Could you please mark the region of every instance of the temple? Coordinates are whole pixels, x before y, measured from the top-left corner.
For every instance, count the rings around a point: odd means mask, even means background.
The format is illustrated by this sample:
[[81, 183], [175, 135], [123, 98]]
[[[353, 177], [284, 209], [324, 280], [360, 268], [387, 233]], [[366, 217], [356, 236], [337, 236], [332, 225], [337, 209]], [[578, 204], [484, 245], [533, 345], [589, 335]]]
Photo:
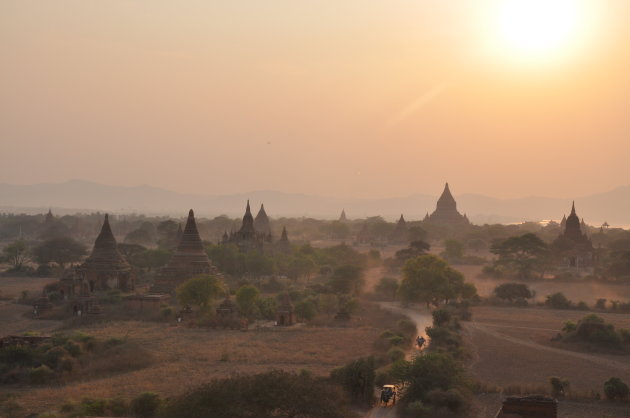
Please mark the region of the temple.
[[113, 289], [119, 289], [125, 291], [134, 290], [135, 275], [130, 265], [119, 251], [117, 246], [117, 242], [112, 232], [109, 221], [108, 215], [106, 214], [101, 230], [96, 240], [91, 254], [76, 270], [77, 275], [88, 284], [90, 292]]
[[585, 233], [586, 225], [577, 215], [575, 208], [575, 203], [573, 202], [571, 212], [564, 223], [564, 227], [559, 237], [553, 242], [552, 247], [562, 261], [562, 267], [573, 268], [577, 270], [593, 266], [593, 246], [591, 241]]
[[175, 288], [187, 280], [196, 276], [206, 274], [216, 273], [216, 269], [212, 265], [206, 253], [197, 228], [193, 210], [190, 209], [187, 221], [175, 253], [168, 264], [161, 270], [151, 291], [155, 293], [172, 293]]
[[342, 209], [341, 216], [340, 214], [339, 221], [341, 222], [345, 222], [347, 221], [347, 217], [345, 211], [345, 209]]
[[402, 213], [397, 223], [395, 228], [392, 232], [389, 238], [390, 243], [395, 244], [404, 244], [408, 243], [408, 230], [406, 222]]
[[468, 225], [469, 221], [466, 215], [461, 215], [458, 211], [456, 202], [450, 191], [448, 183], [446, 183], [444, 190], [437, 202], [436, 210], [430, 215], [424, 218], [426, 222], [444, 225]]
[[270, 222], [264, 208], [264, 204], [261, 204], [260, 209], [254, 220], [254, 229], [259, 233], [271, 236], [271, 231]]
[[[270, 243], [272, 240], [271, 234], [257, 231], [255, 225], [255, 221], [251, 213], [250, 204], [248, 199], [245, 213], [243, 217], [241, 228], [237, 231], [229, 234], [225, 233], [222, 239], [223, 244], [231, 243], [237, 245], [240, 251], [258, 250], [262, 250], [265, 243]], [[262, 205], [261, 210], [267, 221], [267, 227], [269, 221]], [[261, 214], [259, 211], [259, 217]]]
[[275, 246], [279, 251], [287, 253], [290, 251], [291, 247], [286, 229], [287, 228], [283, 226], [283, 228], [280, 239], [275, 243]]

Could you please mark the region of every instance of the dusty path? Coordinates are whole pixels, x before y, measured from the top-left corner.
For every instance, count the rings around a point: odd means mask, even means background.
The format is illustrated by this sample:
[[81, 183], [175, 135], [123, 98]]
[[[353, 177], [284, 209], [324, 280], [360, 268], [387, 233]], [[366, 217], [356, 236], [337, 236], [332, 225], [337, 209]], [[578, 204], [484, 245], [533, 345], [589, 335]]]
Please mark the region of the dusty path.
[[[426, 338], [425, 328], [432, 324], [432, 314], [425, 308], [402, 308], [395, 302], [379, 302], [379, 305], [385, 309], [408, 316], [417, 326], [419, 334], [424, 336]], [[376, 406], [369, 411], [364, 417], [367, 418], [397, 418], [396, 409], [392, 406], [385, 407], [381, 406]], [[419, 351], [415, 348], [413, 348], [406, 353], [408, 358]]]

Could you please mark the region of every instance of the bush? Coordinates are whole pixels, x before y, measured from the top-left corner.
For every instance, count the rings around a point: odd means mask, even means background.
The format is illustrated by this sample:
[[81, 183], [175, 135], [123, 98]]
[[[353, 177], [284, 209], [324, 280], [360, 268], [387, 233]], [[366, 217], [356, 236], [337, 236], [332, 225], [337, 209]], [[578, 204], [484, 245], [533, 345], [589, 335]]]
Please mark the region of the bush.
[[440, 407], [445, 407], [454, 412], [458, 412], [468, 404], [466, 399], [459, 390], [451, 388], [447, 390], [435, 389], [429, 392], [426, 397], [427, 403]]
[[40, 367], [30, 369], [29, 374], [29, 381], [31, 384], [38, 385], [49, 383], [54, 377], [54, 373], [49, 367], [45, 365], [38, 366]]
[[208, 383], [181, 396], [169, 400], [160, 412], [161, 417], [191, 418], [196, 417], [271, 417], [299, 416], [314, 418], [348, 418], [356, 415], [347, 409], [345, 401], [342, 396], [343, 391], [328, 381], [307, 375], [290, 373], [282, 371], [272, 371], [265, 373], [250, 375], [238, 375], [224, 379], [213, 379]]
[[561, 396], [565, 395], [567, 389], [569, 388], [570, 384], [569, 380], [559, 378], [554, 376], [549, 378], [549, 380], [551, 387], [553, 396]]
[[612, 377], [604, 383], [604, 392], [607, 398], [611, 400], [621, 400], [627, 398], [630, 391], [629, 387], [620, 379], [616, 377]]
[[387, 355], [392, 363], [394, 363], [405, 358], [405, 351], [397, 347], [393, 347], [388, 351]]
[[577, 327], [576, 323], [575, 323], [571, 321], [566, 321], [563, 326], [562, 329], [562, 331], [566, 333], [570, 333], [576, 331]]
[[533, 293], [527, 285], [519, 283], [505, 283], [496, 287], [493, 292], [498, 298], [511, 302], [517, 299], [528, 299], [533, 297]]
[[343, 387], [353, 401], [369, 405], [373, 402], [374, 394], [375, 368], [373, 356], [356, 360], [347, 364], [343, 367], [335, 369], [331, 372], [331, 379]]
[[555, 309], [572, 309], [572, 302], [566, 298], [565, 294], [558, 292], [547, 296], [545, 304]]
[[61, 359], [69, 355], [68, 351], [65, 348], [58, 346], [51, 348], [44, 354], [43, 361], [46, 365], [53, 369], [58, 369], [60, 365]]
[[131, 411], [137, 416], [143, 418], [148, 418], [153, 417], [161, 404], [161, 399], [157, 394], [150, 392], [146, 392], [132, 400], [131, 405]]
[[106, 411], [106, 400], [100, 399], [84, 398], [81, 402], [81, 406], [80, 404], [82, 414], [88, 416], [103, 416]]
[[73, 357], [77, 357], [81, 354], [82, 350], [81, 351], [81, 346], [71, 341], [68, 341], [64, 346], [65, 350]]
[[435, 310], [432, 314], [433, 320], [433, 325], [438, 327], [448, 325], [452, 317], [452, 316], [451, 312], [445, 309], [437, 309], [439, 310]]
[[114, 416], [121, 417], [127, 415], [129, 412], [129, 407], [127, 403], [124, 399], [118, 398], [113, 398], [108, 401], [107, 406], [110, 413]]
[[416, 335], [417, 331], [417, 329], [416, 325], [413, 321], [406, 319], [402, 319], [397, 322], [397, 330], [399, 330], [401, 334], [402, 334], [407, 337], [412, 338]]

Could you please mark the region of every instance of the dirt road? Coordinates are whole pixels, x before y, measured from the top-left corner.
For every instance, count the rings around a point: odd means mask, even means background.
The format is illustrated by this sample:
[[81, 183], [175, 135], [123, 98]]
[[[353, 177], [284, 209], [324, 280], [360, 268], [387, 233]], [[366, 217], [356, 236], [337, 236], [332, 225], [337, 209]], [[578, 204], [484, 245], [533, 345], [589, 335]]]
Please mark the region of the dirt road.
[[[420, 308], [416, 307], [412, 308], [402, 308], [395, 302], [380, 302], [379, 305], [385, 309], [408, 316], [417, 326], [419, 334], [424, 336], [426, 338], [425, 328], [431, 325], [432, 321], [431, 313], [425, 308]], [[385, 407], [381, 406], [376, 406], [369, 411], [365, 416], [365, 418], [397, 418], [396, 409], [392, 406]], [[415, 347], [408, 351], [407, 356], [409, 358], [419, 351]]]

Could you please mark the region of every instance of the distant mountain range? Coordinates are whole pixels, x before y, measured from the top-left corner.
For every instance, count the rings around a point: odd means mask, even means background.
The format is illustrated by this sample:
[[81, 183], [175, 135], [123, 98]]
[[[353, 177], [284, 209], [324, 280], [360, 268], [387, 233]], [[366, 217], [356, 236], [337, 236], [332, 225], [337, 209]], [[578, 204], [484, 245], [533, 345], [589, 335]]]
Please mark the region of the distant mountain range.
[[[84, 212], [141, 213], [149, 215], [165, 215], [182, 216], [192, 207], [199, 216], [212, 217], [224, 214], [234, 217], [243, 215], [246, 200], [250, 199], [254, 212], [264, 202], [268, 215], [274, 218], [285, 217], [308, 217], [336, 219], [344, 208], [349, 219], [380, 215], [390, 220], [397, 219], [402, 212], [407, 220], [419, 220], [434, 210], [438, 196], [416, 194], [404, 197], [377, 199], [345, 198], [317, 196], [273, 191], [259, 191], [220, 196], [184, 194], [149, 186], [126, 187], [105, 185], [81, 180], [74, 180], [57, 184], [18, 185], [0, 184], [0, 212], [42, 213], [50, 208], [57, 214]], [[572, 199], [540, 197], [532, 197], [513, 199], [500, 199], [474, 194], [455, 195], [459, 211], [467, 214], [472, 223], [506, 223], [554, 219], [558, 220], [570, 212]], [[578, 215], [591, 225], [599, 225], [606, 221], [612, 226], [630, 226], [630, 186], [623, 186], [607, 192], [575, 198]]]

